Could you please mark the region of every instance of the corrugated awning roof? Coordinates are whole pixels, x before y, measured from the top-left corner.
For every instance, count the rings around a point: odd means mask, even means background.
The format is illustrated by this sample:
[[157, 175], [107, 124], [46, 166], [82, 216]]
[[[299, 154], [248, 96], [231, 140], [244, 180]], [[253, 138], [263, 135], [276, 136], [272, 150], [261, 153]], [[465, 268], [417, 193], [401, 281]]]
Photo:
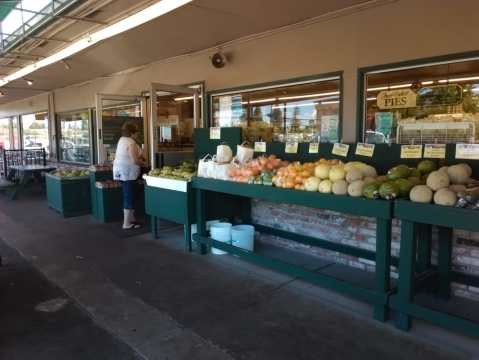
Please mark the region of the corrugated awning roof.
[[13, 1], [7, 0], [0, 0], [0, 21], [3, 21], [5, 18], [18, 3], [20, 1], [16, 1], [12, 0]]

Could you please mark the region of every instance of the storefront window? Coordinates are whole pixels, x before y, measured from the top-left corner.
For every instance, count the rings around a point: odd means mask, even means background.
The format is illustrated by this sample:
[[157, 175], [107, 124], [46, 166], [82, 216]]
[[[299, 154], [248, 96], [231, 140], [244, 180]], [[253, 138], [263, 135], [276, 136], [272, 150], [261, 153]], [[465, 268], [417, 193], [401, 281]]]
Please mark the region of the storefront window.
[[63, 114], [58, 115], [59, 125], [60, 149], [60, 161], [90, 164], [91, 159], [90, 116], [90, 112], [86, 110], [85, 111]]
[[11, 119], [9, 118], [1, 118], [0, 121], [0, 149], [10, 149], [12, 148], [11, 139]]
[[326, 79], [321, 79], [305, 82], [244, 91], [232, 93], [218, 94], [212, 96], [212, 126], [221, 127], [243, 127], [246, 140], [251, 141], [263, 140], [264, 141], [335, 142], [339, 141], [340, 97], [340, 76]]
[[49, 142], [48, 119], [48, 115], [45, 111], [40, 113], [21, 115], [23, 149], [44, 148], [47, 153], [49, 152]]
[[424, 65], [417, 67], [387, 71], [367, 73], [365, 79], [365, 98], [364, 141], [372, 143], [391, 143], [410, 144], [433, 143], [476, 143], [479, 138], [479, 59]]

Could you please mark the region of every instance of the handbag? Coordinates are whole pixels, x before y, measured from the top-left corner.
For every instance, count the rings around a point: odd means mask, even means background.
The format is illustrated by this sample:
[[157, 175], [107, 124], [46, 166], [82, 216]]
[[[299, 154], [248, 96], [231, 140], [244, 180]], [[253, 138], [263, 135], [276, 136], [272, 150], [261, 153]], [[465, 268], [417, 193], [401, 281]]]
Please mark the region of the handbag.
[[217, 146], [216, 157], [216, 162], [221, 163], [228, 163], [232, 161], [233, 155], [232, 149], [226, 144], [221, 144]]
[[197, 176], [200, 177], [208, 177], [208, 164], [213, 162], [210, 154], [208, 154], [201, 159], [200, 159], [198, 163]]
[[243, 164], [252, 160], [254, 155], [254, 149], [246, 146], [249, 143], [245, 141], [241, 145], [237, 145], [237, 149], [236, 158], [241, 164]]

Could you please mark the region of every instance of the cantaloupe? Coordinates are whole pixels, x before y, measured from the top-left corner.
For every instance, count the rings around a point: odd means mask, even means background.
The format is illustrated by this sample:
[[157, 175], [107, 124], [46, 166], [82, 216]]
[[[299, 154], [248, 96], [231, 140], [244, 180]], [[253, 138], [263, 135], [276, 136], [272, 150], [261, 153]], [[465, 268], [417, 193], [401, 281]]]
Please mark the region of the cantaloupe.
[[363, 188], [365, 184], [364, 185], [364, 181], [360, 180], [356, 180], [349, 184], [348, 189], [348, 194], [353, 197], [358, 197], [362, 196]]
[[363, 178], [363, 174], [360, 169], [355, 168], [350, 169], [352, 170], [347, 171], [346, 176], [346, 181], [349, 183], [351, 183], [358, 180], [362, 180]]
[[331, 180], [327, 179], [321, 181], [318, 188], [319, 192], [324, 193], [331, 193], [332, 189], [332, 184], [333, 184]]
[[469, 182], [471, 173], [470, 168], [467, 164], [456, 164], [458, 165], [453, 165], [448, 167], [447, 173], [449, 177], [452, 184], [465, 184]]
[[348, 188], [348, 184], [343, 178], [342, 180], [338, 180], [332, 183], [332, 192], [336, 195], [346, 195], [347, 193]]
[[428, 186], [424, 185], [415, 185], [411, 190], [409, 194], [410, 200], [414, 202], [425, 203], [430, 203], [433, 197], [433, 192]]
[[455, 192], [447, 188], [443, 188], [439, 190], [434, 194], [434, 203], [439, 205], [448, 206], [453, 206], [455, 205], [457, 200], [457, 196]]
[[329, 179], [334, 182], [338, 180], [341, 180], [345, 178], [346, 174], [346, 173], [343, 166], [339, 165], [336, 165], [331, 168], [329, 172]]
[[448, 187], [450, 184], [450, 180], [448, 174], [443, 171], [432, 171], [427, 178], [426, 182], [427, 186], [433, 190], [433, 191], [437, 191], [442, 188]]
[[304, 182], [304, 189], [307, 191], [318, 191], [319, 185], [321, 180], [319, 178], [315, 177], [308, 177]]

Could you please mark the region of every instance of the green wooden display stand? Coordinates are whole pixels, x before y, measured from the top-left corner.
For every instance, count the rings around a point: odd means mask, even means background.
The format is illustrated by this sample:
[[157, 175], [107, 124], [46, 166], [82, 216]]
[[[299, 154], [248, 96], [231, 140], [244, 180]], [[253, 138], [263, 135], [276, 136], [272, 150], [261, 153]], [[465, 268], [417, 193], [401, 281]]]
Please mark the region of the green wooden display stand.
[[[388, 312], [388, 298], [391, 291], [390, 278], [391, 250], [391, 232], [392, 202], [351, 197], [282, 189], [267, 186], [246, 184], [194, 177], [191, 185], [196, 192], [196, 214], [198, 226], [198, 233], [194, 235], [193, 239], [203, 244], [202, 253], [206, 252], [205, 244], [229, 252], [247, 260], [291, 275], [343, 293], [375, 305], [375, 318], [381, 321], [386, 321]], [[254, 252], [250, 252], [225, 243], [219, 242], [207, 237], [206, 228], [206, 209], [210, 207], [206, 200], [206, 195], [213, 192], [231, 195], [241, 198], [252, 199], [260, 199], [280, 203], [290, 204], [320, 209], [325, 209], [348, 214], [371, 217], [375, 218], [377, 222], [376, 235], [376, 251], [372, 252], [352, 246], [335, 243], [325, 240], [273, 228], [253, 224], [258, 231], [286, 238], [298, 242], [376, 261], [375, 280], [375, 285], [373, 289], [366, 288], [320, 273], [314, 272], [286, 262], [266, 257]], [[244, 223], [251, 223], [250, 215], [239, 207], [237, 211], [242, 218]]]
[[[423, 279], [426, 275], [432, 280], [438, 279], [434, 283], [434, 288], [442, 299], [447, 300], [450, 296], [450, 283], [453, 281], [478, 287], [479, 278], [467, 274], [451, 271], [452, 229], [462, 229], [475, 232], [479, 232], [478, 212], [474, 210], [427, 204], [414, 203], [409, 201], [397, 200], [394, 205], [394, 217], [401, 219], [401, 236], [398, 293], [391, 298], [391, 307], [398, 312], [397, 327], [407, 331], [411, 325], [411, 317], [421, 318], [436, 324], [466, 333], [479, 338], [479, 323], [470, 320], [462, 316], [433, 309], [415, 303], [415, 294], [422, 289], [421, 284], [429, 284]], [[437, 267], [430, 266], [426, 274], [418, 272], [414, 267], [416, 256], [430, 258], [430, 248], [422, 244], [429, 243], [431, 225], [438, 226], [439, 233], [438, 252], [438, 263]], [[418, 234], [417, 227], [427, 225], [429, 230]], [[422, 278], [421, 282], [417, 281]]]
[[122, 193], [122, 188], [97, 188], [95, 187], [94, 191], [96, 194], [96, 218], [102, 222], [107, 223], [105, 222], [120, 221], [123, 216]]
[[90, 171], [90, 187], [92, 190], [90, 194], [91, 196], [91, 211], [92, 215], [96, 218], [100, 218], [98, 206], [97, 193], [95, 183], [98, 181], [112, 180], [113, 179], [113, 175], [112, 171]]
[[49, 207], [55, 210], [64, 217], [70, 217], [82, 215], [90, 213], [91, 209], [90, 186], [89, 177], [61, 178], [47, 173], [45, 176], [47, 195], [47, 199]]

